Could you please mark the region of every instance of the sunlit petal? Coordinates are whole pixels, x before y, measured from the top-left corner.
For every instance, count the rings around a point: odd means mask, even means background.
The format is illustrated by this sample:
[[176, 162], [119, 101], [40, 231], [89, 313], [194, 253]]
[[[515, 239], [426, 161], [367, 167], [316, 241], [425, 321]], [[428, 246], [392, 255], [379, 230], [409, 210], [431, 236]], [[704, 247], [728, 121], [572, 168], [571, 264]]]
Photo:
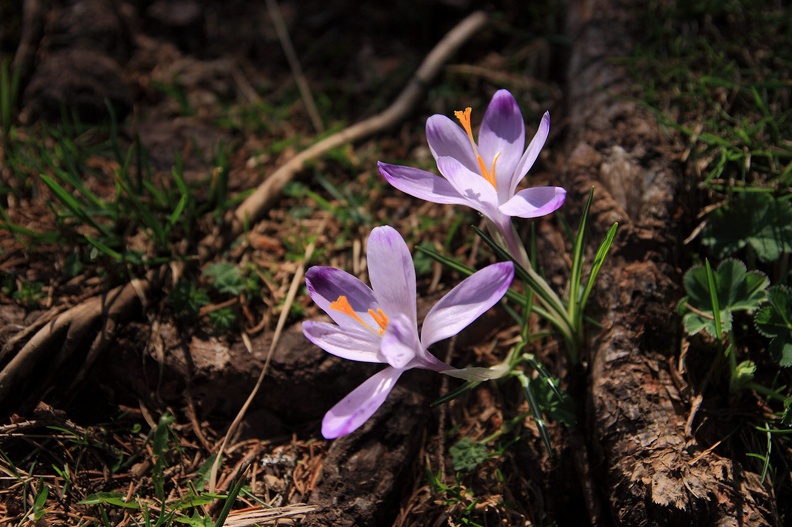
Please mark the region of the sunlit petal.
[[439, 301], [430, 311], [425, 318], [421, 335], [421, 341], [424, 348], [428, 348], [434, 343], [457, 334], [490, 308], [502, 298], [512, 281], [514, 274], [514, 265], [510, 262], [502, 262], [485, 267], [464, 280]]
[[368, 249], [367, 253], [369, 276], [374, 294], [384, 312], [387, 316], [392, 317], [402, 314], [406, 315], [413, 325], [417, 325], [416, 304], [416, 285], [415, 270], [411, 255], [405, 242], [396, 230], [389, 226], [384, 226], [373, 229], [368, 239]]
[[467, 205], [486, 215], [497, 213], [498, 198], [495, 190], [489, 182], [477, 173], [471, 172], [457, 160], [451, 157], [441, 157], [437, 159], [438, 168], [465, 200]]
[[516, 167], [511, 175], [511, 181], [508, 183], [509, 195], [513, 195], [519, 183], [532, 167], [546, 141], [549, 134], [550, 126], [550, 119], [549, 112], [545, 112], [543, 116], [538, 129]]
[[467, 201], [461, 197], [458, 191], [444, 178], [420, 169], [404, 166], [395, 165], [379, 162], [378, 166], [381, 174], [392, 186], [414, 197], [435, 203], [468, 205]]
[[420, 349], [420, 343], [418, 338], [416, 325], [409, 320], [403, 315], [399, 315], [391, 320], [385, 333], [382, 338], [380, 352], [390, 366], [399, 369], [404, 369], [416, 356]]
[[333, 439], [353, 432], [369, 419], [383, 403], [399, 378], [403, 370], [388, 367], [371, 377], [346, 396], [329, 411], [325, 415], [322, 422], [322, 434], [327, 439]]
[[557, 210], [564, 202], [566, 195], [565, 189], [558, 187], [551, 187], [534, 187], [523, 190], [519, 192], [511, 199], [500, 206], [500, 211], [506, 215], [527, 218], [533, 218], [542, 216]]
[[514, 97], [506, 90], [499, 90], [494, 95], [483, 118], [478, 141], [479, 152], [487, 168], [491, 168], [496, 157], [497, 161], [495, 165], [499, 191], [503, 192], [507, 190], [512, 175], [522, 155], [525, 142], [525, 129], [522, 114]]
[[452, 157], [472, 172], [478, 172], [478, 164], [469, 138], [463, 129], [456, 123], [444, 115], [433, 115], [427, 120], [426, 129], [427, 141], [431, 151], [436, 160], [441, 157]]
[[355, 361], [378, 363], [385, 362], [380, 354], [380, 346], [381, 340], [377, 334], [362, 328], [354, 327], [344, 327], [324, 322], [304, 321], [302, 327], [303, 333], [308, 340], [329, 353], [342, 358]]

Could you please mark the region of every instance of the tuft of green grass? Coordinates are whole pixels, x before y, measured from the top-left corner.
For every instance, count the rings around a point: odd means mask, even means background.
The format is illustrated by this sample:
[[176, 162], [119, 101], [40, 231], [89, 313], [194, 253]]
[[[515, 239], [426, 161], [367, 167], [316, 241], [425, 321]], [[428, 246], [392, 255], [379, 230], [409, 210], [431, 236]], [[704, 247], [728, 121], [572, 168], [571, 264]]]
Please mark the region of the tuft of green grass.
[[[30, 522], [60, 523], [67, 512], [70, 523], [79, 520], [81, 525], [116, 526], [122, 517], [127, 517], [130, 524], [169, 527], [180, 525], [222, 526], [249, 480], [244, 466], [234, 474], [228, 492], [221, 494], [208, 492], [205, 485], [208, 471], [214, 460], [212, 456], [193, 472], [195, 447], [185, 440], [180, 431], [182, 427], [171, 414], [163, 414], [147, 434], [141, 434], [142, 428], [138, 423], [130, 427], [126, 419], [86, 429], [76, 429], [71, 426], [51, 426], [31, 433], [25, 432], [6, 439], [0, 452], [0, 472], [9, 482], [2, 494], [5, 500], [13, 493], [20, 506], [18, 513], [11, 512], [4, 518], [11, 525], [26, 525]], [[94, 470], [114, 477], [87, 478], [85, 470]], [[208, 506], [218, 501], [222, 505], [218, 513], [210, 515]], [[134, 464], [145, 471], [135, 476], [129, 470]], [[24, 467], [13, 459], [25, 459]]]

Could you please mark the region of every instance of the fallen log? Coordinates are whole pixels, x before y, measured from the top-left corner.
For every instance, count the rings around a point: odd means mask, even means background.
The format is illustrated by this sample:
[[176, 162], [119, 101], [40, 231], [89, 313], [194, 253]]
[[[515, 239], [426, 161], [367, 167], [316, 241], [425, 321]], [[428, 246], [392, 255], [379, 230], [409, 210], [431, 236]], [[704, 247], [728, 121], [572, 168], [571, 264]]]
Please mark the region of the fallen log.
[[663, 136], [652, 115], [634, 100], [633, 81], [613, 58], [629, 56], [637, 28], [634, 23], [642, 7], [615, 0], [583, 0], [572, 3], [568, 15], [568, 33], [575, 39], [568, 69], [569, 128], [565, 179], [572, 203], [582, 200], [592, 186], [596, 187], [591, 239], [600, 239], [614, 220], [620, 223], [619, 238], [597, 285], [598, 318], [605, 328], [589, 339], [589, 423], [592, 464], [601, 468], [601, 491], [614, 525], [779, 525], [771, 488], [733, 459], [723, 457], [684, 431], [690, 405], [673, 374], [680, 332], [675, 322], [674, 306], [681, 296], [681, 278], [674, 265], [682, 240], [674, 228], [674, 215], [680, 195], [680, 172], [662, 152]]

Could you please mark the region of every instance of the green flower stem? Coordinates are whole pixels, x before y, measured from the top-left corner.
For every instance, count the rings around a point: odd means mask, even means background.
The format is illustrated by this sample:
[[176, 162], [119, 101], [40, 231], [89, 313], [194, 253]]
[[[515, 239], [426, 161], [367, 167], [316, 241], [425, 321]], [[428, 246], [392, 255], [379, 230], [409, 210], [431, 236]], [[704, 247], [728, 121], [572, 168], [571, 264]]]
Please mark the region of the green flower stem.
[[[492, 247], [499, 257], [513, 260], [516, 264], [516, 273], [536, 295], [548, 310], [540, 313], [534, 304], [534, 311], [547, 320], [560, 332], [566, 344], [572, 362], [577, 362], [581, 336], [582, 317], [580, 324], [575, 324], [562, 300], [552, 289], [544, 278], [535, 270], [519, 237], [513, 224], [505, 232], [488, 220], [487, 226], [491, 236]], [[483, 234], [480, 230], [474, 228], [479, 234]], [[488, 241], [487, 237], [483, 238]]]

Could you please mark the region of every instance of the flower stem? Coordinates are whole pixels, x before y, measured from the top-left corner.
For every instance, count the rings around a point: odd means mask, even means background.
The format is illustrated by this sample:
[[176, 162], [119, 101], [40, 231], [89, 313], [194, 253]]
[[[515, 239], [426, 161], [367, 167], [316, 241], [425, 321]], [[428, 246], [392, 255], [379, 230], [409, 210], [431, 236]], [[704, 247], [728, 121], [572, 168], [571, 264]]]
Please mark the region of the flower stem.
[[496, 243], [507, 250], [509, 255], [522, 267], [525, 273], [522, 277], [530, 289], [534, 291], [539, 299], [548, 309], [545, 313], [545, 318], [563, 335], [571, 361], [577, 363], [580, 341], [580, 332], [567, 310], [562, 300], [552, 289], [544, 278], [533, 267], [524, 245], [519, 237], [513, 224], [509, 221], [502, 225], [496, 224], [488, 219], [487, 224], [488, 231]]

